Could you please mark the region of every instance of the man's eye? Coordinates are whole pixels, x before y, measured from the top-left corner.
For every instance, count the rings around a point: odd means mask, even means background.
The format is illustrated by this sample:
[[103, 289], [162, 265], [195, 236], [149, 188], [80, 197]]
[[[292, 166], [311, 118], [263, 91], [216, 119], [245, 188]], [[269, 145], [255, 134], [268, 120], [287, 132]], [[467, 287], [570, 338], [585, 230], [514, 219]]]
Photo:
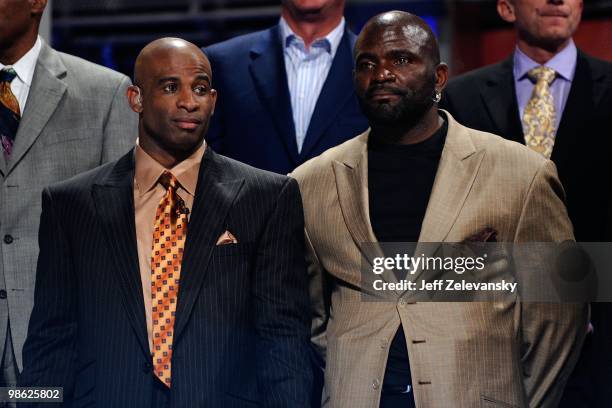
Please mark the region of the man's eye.
[[178, 88], [176, 84], [172, 83], [164, 86], [163, 91], [167, 93], [172, 93], [176, 92]]
[[201, 86], [197, 86], [194, 88], [194, 92], [199, 95], [206, 95], [208, 92], [208, 87], [203, 85], [199, 85]]
[[398, 57], [396, 60], [396, 64], [399, 65], [404, 65], [409, 63], [412, 61], [407, 57]]
[[371, 70], [374, 68], [374, 64], [370, 62], [363, 62], [359, 64], [359, 69], [363, 71]]

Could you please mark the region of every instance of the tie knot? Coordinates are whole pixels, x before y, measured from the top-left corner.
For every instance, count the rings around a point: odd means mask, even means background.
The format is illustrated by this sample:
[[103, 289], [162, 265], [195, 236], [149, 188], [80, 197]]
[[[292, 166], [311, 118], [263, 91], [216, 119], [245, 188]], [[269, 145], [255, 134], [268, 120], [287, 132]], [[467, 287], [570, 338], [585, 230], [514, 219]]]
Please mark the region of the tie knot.
[[4, 82], [11, 83], [14, 78], [15, 78], [17, 74], [13, 68], [5, 68], [0, 71], [0, 82]]
[[556, 72], [554, 69], [544, 66], [540, 66], [530, 70], [528, 73], [529, 78], [534, 81], [538, 83], [544, 81], [549, 85], [553, 82], [556, 77]]
[[159, 182], [167, 190], [171, 188], [174, 190], [176, 189], [179, 183], [175, 176], [170, 172], [168, 171], [164, 171], [164, 173], [160, 176], [159, 181]]

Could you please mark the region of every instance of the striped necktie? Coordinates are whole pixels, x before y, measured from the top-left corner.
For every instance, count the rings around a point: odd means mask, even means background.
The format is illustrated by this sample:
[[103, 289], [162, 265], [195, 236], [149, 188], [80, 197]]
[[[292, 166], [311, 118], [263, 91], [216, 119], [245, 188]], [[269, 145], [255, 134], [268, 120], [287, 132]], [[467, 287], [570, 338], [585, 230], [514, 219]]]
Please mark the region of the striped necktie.
[[556, 72], [551, 68], [540, 66], [530, 70], [528, 73], [529, 78], [535, 82], [531, 97], [525, 108], [523, 116], [523, 127], [526, 145], [546, 158], [550, 158], [555, 140], [556, 125], [555, 121], [556, 117], [555, 107], [553, 97], [550, 86], [556, 77]]
[[182, 260], [187, 231], [188, 215], [189, 211], [185, 206], [183, 200], [178, 196], [177, 191], [179, 184], [174, 175], [166, 171], [160, 177], [159, 182], [167, 189], [166, 193], [158, 205], [154, 226], [151, 265], [152, 279], [152, 311], [153, 363], [155, 375], [167, 386], [171, 387], [171, 366], [175, 316], [178, 296]]
[[17, 100], [11, 89], [10, 85], [12, 81], [16, 76], [16, 72], [11, 68], [6, 68], [0, 71], [0, 140], [5, 158], [8, 159], [11, 155], [21, 116], [19, 105]]

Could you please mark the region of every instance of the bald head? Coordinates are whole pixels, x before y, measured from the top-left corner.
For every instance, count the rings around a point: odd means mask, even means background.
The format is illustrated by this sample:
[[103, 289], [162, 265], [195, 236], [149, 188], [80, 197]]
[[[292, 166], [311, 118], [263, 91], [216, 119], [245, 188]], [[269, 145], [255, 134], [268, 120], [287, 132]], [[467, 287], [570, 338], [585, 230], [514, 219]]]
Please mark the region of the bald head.
[[146, 45], [141, 51], [136, 59], [134, 71], [134, 80], [135, 84], [140, 86], [147, 78], [151, 78], [152, 73], [151, 71], [157, 69], [164, 61], [182, 56], [196, 60], [200, 59], [202, 64], [206, 66], [210, 77], [212, 77], [210, 65], [208, 59], [202, 50], [192, 43], [179, 38], [166, 37], [155, 40]]
[[138, 56], [135, 65], [134, 86], [129, 86], [127, 94], [129, 103], [132, 109], [139, 114], [139, 142], [141, 147], [152, 157], [164, 166], [170, 168], [191, 155], [201, 146], [216, 102], [216, 92], [211, 85], [212, 76], [210, 63], [204, 53], [196, 45], [177, 38], [163, 38], [146, 45]]
[[402, 11], [390, 11], [374, 16], [366, 23], [357, 40], [355, 48], [355, 54], [356, 58], [364, 42], [381, 41], [391, 34], [402, 37], [407, 40], [415, 44], [419, 48], [422, 58], [429, 60], [432, 66], [437, 66], [440, 62], [440, 57], [439, 46], [435, 35], [427, 23], [419, 17], [413, 14]]

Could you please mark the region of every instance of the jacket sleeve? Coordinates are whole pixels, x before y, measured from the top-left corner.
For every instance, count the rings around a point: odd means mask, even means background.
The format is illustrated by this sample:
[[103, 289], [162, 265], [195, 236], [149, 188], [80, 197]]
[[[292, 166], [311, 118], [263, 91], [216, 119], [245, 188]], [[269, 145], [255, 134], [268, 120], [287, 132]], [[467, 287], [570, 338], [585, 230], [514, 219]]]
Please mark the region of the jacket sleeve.
[[[529, 407], [557, 407], [567, 380], [577, 361], [588, 328], [589, 308], [586, 303], [546, 303], [524, 302], [520, 305], [521, 314], [522, 356], [521, 360], [523, 381]], [[555, 166], [550, 160], [542, 165], [533, 179], [525, 200], [515, 238], [515, 242], [561, 242], [573, 238], [572, 227], [565, 208], [563, 189], [557, 177]]]
[[45, 189], [42, 198], [42, 211], [39, 235], [40, 254], [38, 261], [33, 312], [30, 319], [27, 338], [23, 350], [23, 370], [19, 379], [19, 386], [28, 387], [64, 387], [64, 404], [70, 402], [73, 393], [76, 355], [77, 315], [76, 283], [71, 258], [70, 246], [60, 218], [57, 213], [58, 204], [54, 202], [50, 189]]
[[257, 372], [259, 388], [262, 395], [262, 407], [308, 407], [312, 382], [312, 371], [309, 358], [309, 336], [310, 312], [308, 300], [306, 267], [304, 262], [303, 213], [300, 194], [296, 181], [288, 178], [276, 200], [276, 205], [268, 221], [258, 246], [253, 292], [255, 324], [258, 336], [257, 351]]

